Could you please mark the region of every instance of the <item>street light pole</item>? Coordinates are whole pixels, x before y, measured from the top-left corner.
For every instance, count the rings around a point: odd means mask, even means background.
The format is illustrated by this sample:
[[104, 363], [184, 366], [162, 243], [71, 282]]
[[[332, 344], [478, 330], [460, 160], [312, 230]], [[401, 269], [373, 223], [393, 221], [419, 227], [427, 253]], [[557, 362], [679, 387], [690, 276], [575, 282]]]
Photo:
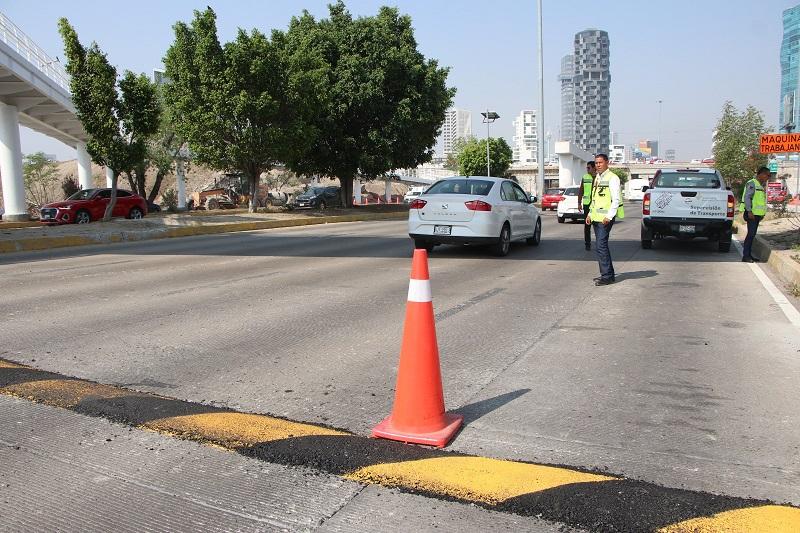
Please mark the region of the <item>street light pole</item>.
[[489, 143], [490, 139], [489, 134], [489, 124], [501, 117], [496, 112], [488, 110], [480, 114], [483, 116], [483, 122], [487, 124], [487, 177], [491, 177], [490, 168], [490, 150]]
[[656, 102], [659, 104], [658, 123], [657, 138], [656, 140], [659, 153], [658, 156], [662, 160], [661, 153], [662, 151], [660, 137], [661, 128], [662, 106], [663, 101], [660, 99]]
[[543, 31], [542, 0], [537, 0], [538, 26], [538, 56], [539, 78], [539, 97], [538, 136], [538, 163], [537, 194], [541, 194], [544, 189], [544, 182], [545, 174], [544, 167], [545, 163], [544, 158], [544, 82], [543, 55]]

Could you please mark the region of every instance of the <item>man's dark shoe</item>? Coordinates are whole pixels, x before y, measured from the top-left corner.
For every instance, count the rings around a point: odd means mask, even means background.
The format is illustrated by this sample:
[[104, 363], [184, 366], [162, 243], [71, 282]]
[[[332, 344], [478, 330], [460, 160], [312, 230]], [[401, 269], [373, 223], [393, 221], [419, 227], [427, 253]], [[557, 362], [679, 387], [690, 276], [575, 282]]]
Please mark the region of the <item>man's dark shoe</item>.
[[747, 263], [754, 263], [757, 261], [753, 259], [755, 258], [749, 257], [743, 257], [741, 261]]
[[613, 284], [615, 282], [615, 278], [601, 278], [597, 280], [596, 279], [595, 284], [597, 286], [601, 286]]
[[585, 243], [585, 249], [586, 251], [590, 251], [591, 250], [591, 246], [590, 243]]

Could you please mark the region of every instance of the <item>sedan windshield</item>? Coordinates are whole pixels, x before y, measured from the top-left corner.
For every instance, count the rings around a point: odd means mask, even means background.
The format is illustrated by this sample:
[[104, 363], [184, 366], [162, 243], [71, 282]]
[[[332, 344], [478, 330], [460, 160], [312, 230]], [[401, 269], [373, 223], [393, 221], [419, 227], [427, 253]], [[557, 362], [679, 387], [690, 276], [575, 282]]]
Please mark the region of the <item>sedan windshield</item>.
[[68, 200], [87, 200], [92, 196], [96, 189], [84, 189], [86, 190], [81, 190], [75, 193], [68, 198]]
[[437, 194], [457, 194], [487, 196], [495, 182], [490, 181], [471, 179], [449, 179], [440, 181], [431, 186], [424, 194], [426, 195]]
[[324, 191], [324, 189], [322, 188], [311, 188], [306, 191], [299, 196], [308, 197], [309, 197], [321, 195]]
[[566, 189], [564, 195], [569, 196], [577, 196], [578, 194], [578, 190], [580, 190], [576, 187], [571, 187]]

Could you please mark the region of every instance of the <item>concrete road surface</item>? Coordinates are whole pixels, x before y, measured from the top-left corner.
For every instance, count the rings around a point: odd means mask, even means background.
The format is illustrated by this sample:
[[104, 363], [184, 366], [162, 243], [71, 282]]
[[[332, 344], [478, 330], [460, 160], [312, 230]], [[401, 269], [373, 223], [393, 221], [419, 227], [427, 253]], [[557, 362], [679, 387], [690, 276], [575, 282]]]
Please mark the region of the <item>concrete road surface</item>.
[[[735, 252], [721, 254], [708, 242], [658, 242], [652, 251], [639, 248], [639, 219], [634, 212], [612, 229], [612, 248], [618, 283], [596, 288], [591, 281], [598, 273], [595, 253], [584, 251], [580, 224], [557, 224], [554, 214], [546, 213], [541, 246], [515, 245], [507, 258], [495, 258], [479, 247], [437, 247], [431, 255], [431, 275], [447, 407], [465, 415], [465, 426], [450, 448], [480, 455], [601, 470], [672, 487], [800, 504], [800, 346], [797, 330], [748, 264]], [[199, 402], [338, 427], [364, 435], [391, 410], [410, 265], [411, 245], [402, 222], [373, 222], [254, 232], [0, 256], [0, 357], [68, 375]]]

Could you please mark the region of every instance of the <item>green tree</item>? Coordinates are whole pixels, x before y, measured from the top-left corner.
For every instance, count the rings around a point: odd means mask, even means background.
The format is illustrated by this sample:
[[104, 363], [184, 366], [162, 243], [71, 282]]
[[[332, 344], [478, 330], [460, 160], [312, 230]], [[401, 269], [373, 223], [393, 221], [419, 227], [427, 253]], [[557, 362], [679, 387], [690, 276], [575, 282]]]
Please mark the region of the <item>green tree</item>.
[[221, 45], [217, 37], [216, 14], [209, 8], [201, 12], [195, 10], [191, 24], [180, 22], [174, 25], [175, 39], [165, 56], [166, 77], [170, 80], [165, 86], [164, 95], [174, 117], [172, 122], [177, 133], [186, 139], [195, 161], [224, 172], [241, 172], [248, 180], [251, 212], [256, 210], [259, 177], [280, 162], [296, 159], [295, 153], [307, 150], [315, 135], [314, 128], [307, 122], [318, 110], [319, 79], [323, 78], [314, 59], [287, 46], [285, 33], [273, 31], [270, 38], [256, 30], [248, 33], [240, 29], [234, 41]]
[[[469, 176], [482, 176], [487, 174], [487, 139], [478, 140], [473, 138], [460, 145], [457, 157], [459, 174]], [[507, 143], [504, 138], [490, 138], [489, 143], [490, 172], [492, 176], [505, 177], [513, 159], [513, 151]]]
[[714, 136], [714, 144], [713, 153], [715, 161], [715, 166], [738, 195], [744, 187], [745, 182], [754, 176], [758, 168], [767, 164], [767, 155], [759, 153], [759, 135], [766, 132], [764, 119], [760, 111], [749, 105], [744, 112], [739, 112], [731, 101], [726, 101], [723, 107], [722, 115], [718, 122]]
[[415, 167], [431, 159], [436, 139], [455, 92], [446, 85], [448, 69], [439, 67], [436, 60], [427, 59], [418, 50], [410, 17], [400, 14], [396, 8], [382, 7], [376, 16], [353, 18], [341, 0], [329, 7], [329, 18], [317, 20], [306, 11], [291, 21], [287, 36], [289, 46], [324, 66], [324, 83], [320, 88], [323, 107], [314, 120], [316, 135], [312, 144], [300, 157], [285, 161], [298, 174], [323, 176], [340, 179], [343, 205], [352, 206], [353, 178], [359, 175], [369, 179], [384, 175], [393, 169]]
[[128, 71], [118, 80], [117, 70], [109, 62], [106, 56], [93, 41], [87, 50], [80, 42], [77, 33], [65, 17], [58, 20], [59, 31], [64, 42], [67, 72], [71, 75], [70, 87], [77, 115], [89, 137], [87, 150], [95, 163], [110, 168], [113, 172], [111, 199], [106, 209], [103, 221], [109, 221], [116, 201], [117, 180], [120, 173], [141, 165], [146, 156], [148, 139], [158, 129], [160, 109], [157, 102], [155, 85], [144, 75]]
[[24, 184], [29, 200], [29, 205], [37, 210], [43, 205], [49, 203], [53, 200], [53, 190], [58, 180], [57, 171], [57, 164], [49, 159], [42, 151], [26, 155], [23, 161], [23, 170]]
[[618, 176], [620, 180], [620, 184], [623, 188], [629, 177], [629, 171], [625, 168], [616, 167], [612, 168], [609, 168], [609, 170]]

